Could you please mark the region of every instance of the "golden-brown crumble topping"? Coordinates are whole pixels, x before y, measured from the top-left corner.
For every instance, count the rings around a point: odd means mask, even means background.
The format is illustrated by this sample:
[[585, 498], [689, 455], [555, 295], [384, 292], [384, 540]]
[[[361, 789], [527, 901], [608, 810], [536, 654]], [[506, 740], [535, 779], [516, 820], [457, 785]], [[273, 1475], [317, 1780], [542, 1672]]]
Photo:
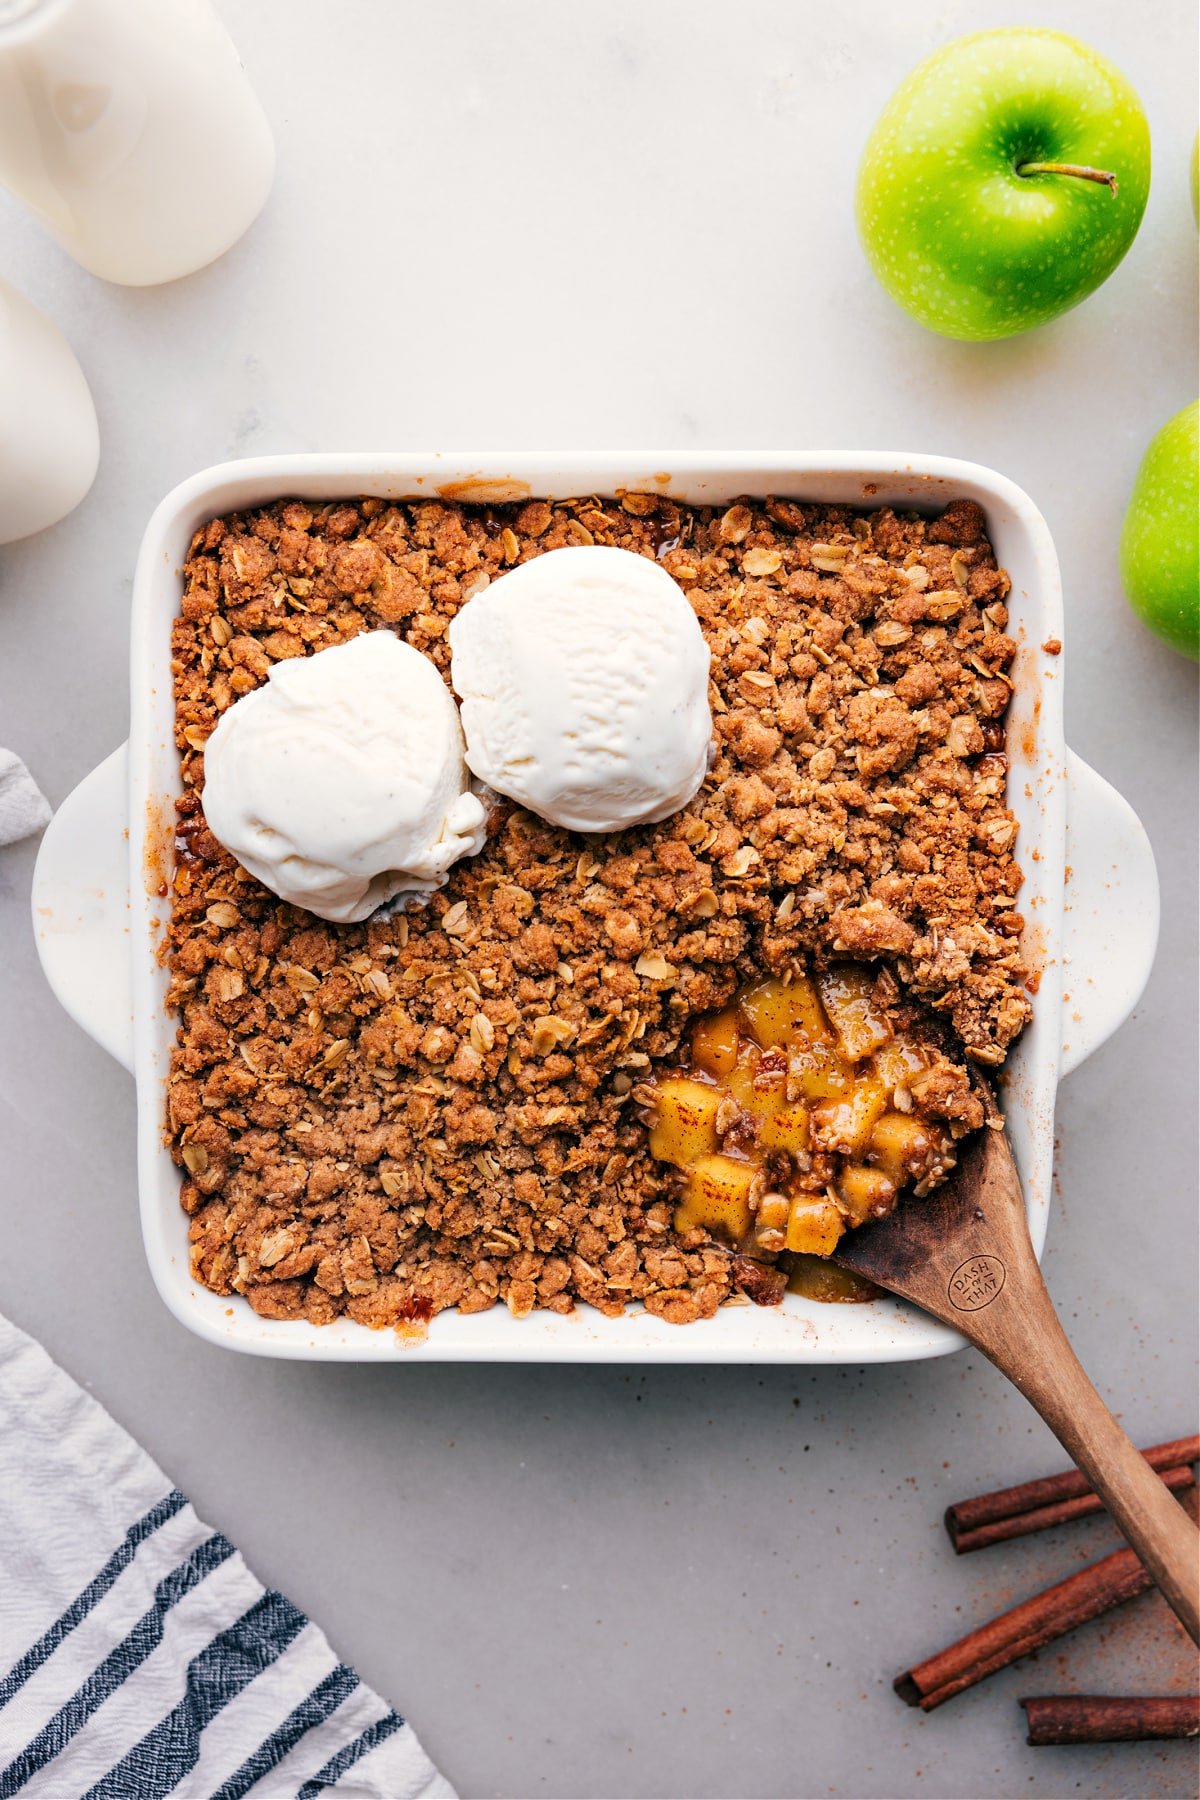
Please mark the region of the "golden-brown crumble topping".
[[[615, 1314], [630, 1298], [679, 1323], [711, 1314], [738, 1286], [737, 1266], [722, 1245], [679, 1240], [663, 1166], [652, 1159], [633, 1091], [654, 1062], [674, 1058], [688, 1024], [753, 979], [846, 958], [885, 962], [910, 993], [941, 1014], [972, 1058], [996, 1065], [1029, 1016], [1002, 735], [1014, 643], [1005, 635], [1007, 578], [996, 566], [976, 504], [956, 501], [936, 520], [769, 500], [713, 510], [634, 495], [484, 508], [433, 502], [281, 503], [207, 524], [192, 543], [172, 649], [183, 779], [170, 937], [171, 995], [181, 1020], [167, 1094], [196, 1276], [219, 1293], [242, 1292], [261, 1315], [391, 1325], [448, 1307], [570, 1310], [577, 1298]], [[664, 823], [598, 839], [567, 834], [505, 803], [494, 814], [487, 845], [427, 905], [355, 926], [332, 926], [279, 901], [240, 869], [206, 829], [200, 805], [204, 743], [220, 712], [264, 680], [271, 663], [391, 626], [448, 672], [447, 623], [461, 604], [507, 567], [551, 548], [594, 541], [658, 556], [691, 600], [710, 646], [717, 760], [694, 802]]]

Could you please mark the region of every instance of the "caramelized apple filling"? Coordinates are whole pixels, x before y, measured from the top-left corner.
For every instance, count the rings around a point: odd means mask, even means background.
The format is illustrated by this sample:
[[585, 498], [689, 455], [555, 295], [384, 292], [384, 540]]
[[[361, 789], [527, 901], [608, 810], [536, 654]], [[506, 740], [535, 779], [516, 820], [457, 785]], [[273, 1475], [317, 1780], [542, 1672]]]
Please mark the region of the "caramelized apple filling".
[[743, 990], [729, 1007], [694, 1024], [683, 1067], [659, 1073], [643, 1090], [652, 1155], [679, 1170], [675, 1229], [686, 1240], [713, 1237], [760, 1261], [830, 1257], [845, 1230], [890, 1211], [903, 1189], [924, 1196], [955, 1166], [955, 1139], [982, 1123], [982, 1109], [965, 1070], [948, 1059], [919, 1010], [903, 1002], [891, 974], [843, 963], [787, 982], [769, 979]]

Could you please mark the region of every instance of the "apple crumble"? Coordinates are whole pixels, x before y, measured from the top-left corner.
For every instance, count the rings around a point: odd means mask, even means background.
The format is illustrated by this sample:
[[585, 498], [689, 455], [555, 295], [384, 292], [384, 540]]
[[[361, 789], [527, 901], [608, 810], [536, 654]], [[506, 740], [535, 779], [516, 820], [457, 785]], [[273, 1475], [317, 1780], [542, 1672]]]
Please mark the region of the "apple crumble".
[[[1006, 634], [1008, 577], [997, 567], [977, 504], [956, 500], [936, 519], [766, 499], [713, 510], [633, 492], [617, 498], [486, 506], [429, 501], [283, 502], [208, 522], [191, 544], [173, 645], [177, 738], [182, 764], [168, 954], [179, 1027], [168, 1084], [168, 1123], [197, 1279], [221, 1294], [242, 1293], [261, 1316], [393, 1326], [454, 1307], [570, 1310], [579, 1299], [613, 1315], [633, 1299], [675, 1323], [707, 1316], [736, 1294], [776, 1298], [778, 1273], [712, 1234], [707, 1216], [676, 1220], [679, 1175], [654, 1155], [644, 1117], [652, 1084], [697, 1055], [696, 1024], [764, 981], [787, 995], [812, 974], [830, 1019], [838, 979], [902, 1025], [920, 1013], [930, 1025], [925, 1133], [893, 1124], [896, 1090], [843, 1153], [868, 1173], [930, 1179], [953, 1134], [978, 1122], [962, 1058], [997, 1066], [1029, 1017], [1012, 815], [1005, 808], [1004, 720], [1015, 644]], [[482, 853], [456, 865], [431, 901], [334, 926], [279, 900], [236, 863], [207, 828], [201, 805], [204, 744], [221, 714], [283, 658], [305, 656], [370, 630], [393, 629], [448, 674], [447, 626], [460, 606], [506, 569], [559, 546], [605, 543], [657, 558], [689, 597], [710, 648], [716, 760], [694, 801], [663, 822], [597, 838], [575, 835], [498, 801]], [[883, 1186], [837, 1166], [849, 1213], [881, 1199]], [[836, 1136], [865, 1126], [821, 1111], [817, 1101], [805, 1127]], [[758, 1227], [804, 1236], [789, 1215]]]

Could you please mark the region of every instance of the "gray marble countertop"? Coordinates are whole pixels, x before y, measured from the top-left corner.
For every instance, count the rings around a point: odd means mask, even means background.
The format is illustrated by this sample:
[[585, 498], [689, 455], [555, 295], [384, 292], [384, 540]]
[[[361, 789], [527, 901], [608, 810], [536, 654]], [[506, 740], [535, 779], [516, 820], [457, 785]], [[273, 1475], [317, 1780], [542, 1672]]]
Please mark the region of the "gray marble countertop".
[[[1105, 1396], [1143, 1443], [1195, 1425], [1196, 721], [1194, 671], [1135, 625], [1117, 587], [1115, 541], [1135, 466], [1152, 431], [1196, 393], [1195, 236], [1185, 174], [1195, 117], [1195, 17], [1183, 0], [1057, 0], [1039, 16], [1106, 51], [1136, 84], [1151, 117], [1156, 171], [1146, 220], [1126, 264], [1080, 311], [1028, 337], [982, 347], [943, 342], [907, 322], [873, 284], [852, 235], [852, 175], [863, 137], [897, 79], [930, 48], [961, 31], [1028, 18], [1011, 0], [906, 8], [861, 0], [821, 8], [751, 0], [614, 0], [600, 11], [567, 1], [241, 0], [225, 9], [279, 135], [279, 182], [257, 227], [215, 268], [161, 290], [123, 290], [91, 280], [0, 196], [4, 272], [67, 330], [93, 383], [104, 437], [100, 477], [85, 504], [57, 529], [0, 552], [0, 742], [20, 750], [55, 803], [126, 735], [128, 593], [138, 540], [155, 501], [182, 476], [228, 456], [283, 449], [913, 447], [993, 464], [1029, 491], [1050, 521], [1066, 579], [1068, 741], [1127, 796], [1148, 826], [1163, 883], [1163, 933], [1155, 974], [1134, 1018], [1063, 1087], [1047, 1278], [1070, 1334]], [[338, 1368], [240, 1359], [185, 1334], [152, 1292], [136, 1225], [133, 1084], [61, 1013], [39, 975], [27, 913], [33, 845], [0, 852], [0, 1105], [3, 1165], [0, 1306], [94, 1390], [250, 1560], [322, 1623], [340, 1653], [404, 1711], [467, 1795], [873, 1796], [1187, 1795], [1195, 1753], [1184, 1745], [1029, 1751], [1016, 1697], [1032, 1691], [1157, 1691], [1184, 1678], [1184, 1642], [1153, 1597], [924, 1719], [891, 1694], [895, 1671], [1115, 1541], [1105, 1521], [956, 1562], [939, 1522], [948, 1499], [1060, 1466], [1063, 1455], [1017, 1394], [973, 1353], [925, 1365], [811, 1369]]]

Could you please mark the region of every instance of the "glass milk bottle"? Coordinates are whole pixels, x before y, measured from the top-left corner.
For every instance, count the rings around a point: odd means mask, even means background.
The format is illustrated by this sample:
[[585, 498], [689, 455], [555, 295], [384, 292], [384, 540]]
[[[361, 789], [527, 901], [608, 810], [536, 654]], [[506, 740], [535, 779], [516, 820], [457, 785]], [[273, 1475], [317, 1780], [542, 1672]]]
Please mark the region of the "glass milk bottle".
[[219, 256], [245, 231], [266, 200], [274, 173], [273, 137], [232, 42], [207, 0], [0, 0], [0, 180], [37, 213], [67, 251], [95, 275], [114, 282], [140, 286], [168, 281], [199, 269]]
[[42, 530], [70, 512], [88, 492], [96, 471], [99, 451], [97, 420], [87, 382], [65, 337], [23, 296], [0, 279], [0, 545]]

